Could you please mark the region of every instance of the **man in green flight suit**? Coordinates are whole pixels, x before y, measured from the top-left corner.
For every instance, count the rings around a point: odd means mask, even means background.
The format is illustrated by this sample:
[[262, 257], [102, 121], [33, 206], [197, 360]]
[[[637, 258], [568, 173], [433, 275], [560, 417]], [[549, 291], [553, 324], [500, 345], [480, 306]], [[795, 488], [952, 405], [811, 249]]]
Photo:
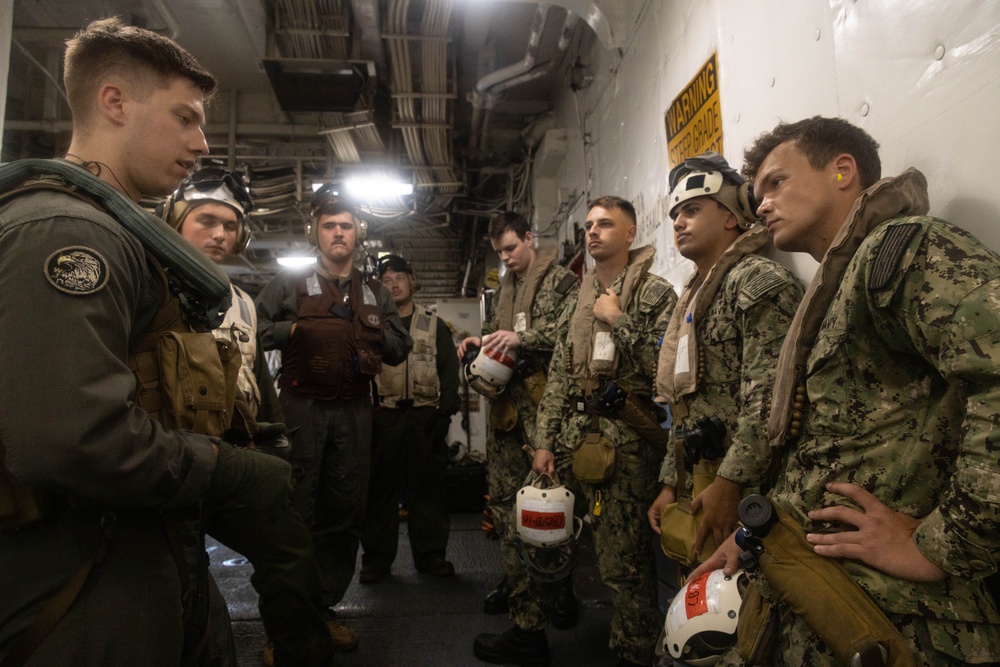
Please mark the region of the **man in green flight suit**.
[[471, 345], [505, 354], [512, 349], [518, 356], [518, 368], [503, 392], [491, 400], [487, 446], [489, 502], [500, 543], [506, 578], [484, 601], [484, 608], [488, 613], [508, 612], [515, 624], [544, 625], [550, 615], [559, 616], [561, 626], [570, 627], [576, 622], [577, 609], [569, 578], [555, 585], [531, 581], [521, 557], [521, 544], [514, 519], [516, 495], [531, 469], [531, 459], [536, 433], [536, 411], [546, 379], [552, 349], [565, 332], [558, 324], [575, 303], [579, 285], [575, 275], [557, 263], [555, 248], [536, 248], [529, 223], [523, 215], [506, 211], [490, 220], [489, 237], [507, 271], [499, 290], [490, 305], [490, 313], [483, 325], [483, 337], [469, 337], [462, 341], [458, 350], [461, 357]]
[[257, 297], [258, 325], [265, 348], [282, 350], [282, 368], [279, 376], [280, 402], [290, 428], [295, 428], [290, 461], [299, 476], [293, 500], [311, 529], [320, 573], [323, 604], [336, 649], [350, 651], [359, 644], [356, 632], [336, 618], [332, 607], [341, 601], [354, 575], [368, 490], [373, 403], [372, 382], [384, 364], [395, 365], [404, 362], [412, 344], [386, 288], [355, 266], [355, 256], [360, 258], [365, 232], [355, 206], [341, 197], [328, 185], [313, 195], [310, 238], [318, 249], [317, 262], [305, 272], [287, 271], [278, 274]]

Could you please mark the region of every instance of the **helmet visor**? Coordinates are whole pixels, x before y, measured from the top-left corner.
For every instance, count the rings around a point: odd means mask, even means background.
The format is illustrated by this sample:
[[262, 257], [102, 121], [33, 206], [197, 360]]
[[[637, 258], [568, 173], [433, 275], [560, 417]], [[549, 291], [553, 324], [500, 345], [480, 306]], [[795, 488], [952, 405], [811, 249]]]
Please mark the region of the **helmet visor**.
[[247, 185], [240, 174], [220, 168], [206, 168], [196, 172], [182, 184], [180, 194], [182, 199], [189, 202], [212, 200], [222, 202], [234, 208], [242, 217], [250, 213], [254, 207]]

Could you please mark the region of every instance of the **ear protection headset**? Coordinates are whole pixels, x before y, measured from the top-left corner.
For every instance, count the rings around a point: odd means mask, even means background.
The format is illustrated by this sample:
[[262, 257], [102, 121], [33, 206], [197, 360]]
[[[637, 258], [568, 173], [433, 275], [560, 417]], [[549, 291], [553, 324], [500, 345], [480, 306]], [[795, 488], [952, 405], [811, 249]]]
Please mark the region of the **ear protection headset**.
[[673, 168], [669, 175], [669, 183], [671, 190], [669, 197], [671, 219], [677, 219], [676, 209], [683, 201], [703, 196], [709, 196], [724, 206], [736, 215], [740, 229], [747, 230], [759, 220], [756, 213], [759, 204], [753, 194], [751, 184], [729, 165], [723, 157], [713, 151], [707, 151], [699, 155], [686, 159], [683, 163]]
[[354, 221], [357, 235], [357, 242], [359, 247], [366, 241], [367, 223], [360, 219], [357, 208], [334, 189], [334, 184], [329, 183], [324, 185], [314, 193], [310, 201], [310, 219], [306, 229], [307, 236], [313, 245], [318, 245], [318, 220], [323, 215], [334, 215], [344, 212], [350, 213]]
[[179, 231], [188, 214], [201, 203], [219, 203], [228, 206], [236, 211], [239, 224], [236, 241], [232, 252], [234, 255], [242, 253], [250, 243], [252, 235], [246, 216], [255, 208], [246, 183], [240, 174], [218, 167], [207, 167], [196, 172], [182, 181], [177, 190], [157, 206], [155, 214]]
[[411, 264], [399, 255], [392, 254], [383, 256], [378, 259], [377, 274], [380, 280], [387, 270], [392, 270], [398, 272], [403, 272], [409, 275], [410, 279], [412, 293], [416, 293], [420, 288], [420, 283]]

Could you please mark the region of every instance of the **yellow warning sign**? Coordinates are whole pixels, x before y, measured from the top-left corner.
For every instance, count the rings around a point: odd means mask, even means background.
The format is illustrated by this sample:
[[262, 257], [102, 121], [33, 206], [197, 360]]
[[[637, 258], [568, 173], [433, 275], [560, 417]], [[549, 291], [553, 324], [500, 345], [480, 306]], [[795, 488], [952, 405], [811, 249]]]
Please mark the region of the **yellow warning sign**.
[[687, 158], [707, 150], [723, 154], [723, 142], [721, 108], [718, 81], [717, 53], [714, 53], [679, 95], [675, 97], [665, 115], [669, 167], [673, 168]]

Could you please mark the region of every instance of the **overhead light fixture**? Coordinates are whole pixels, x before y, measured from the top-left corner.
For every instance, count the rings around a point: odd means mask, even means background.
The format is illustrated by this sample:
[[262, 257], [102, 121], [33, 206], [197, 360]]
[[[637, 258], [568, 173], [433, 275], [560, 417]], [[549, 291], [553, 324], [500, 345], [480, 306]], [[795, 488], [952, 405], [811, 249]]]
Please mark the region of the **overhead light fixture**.
[[316, 260], [315, 256], [309, 255], [311, 256], [282, 256], [277, 258], [277, 263], [282, 266], [288, 268], [301, 268], [313, 265]]
[[369, 201], [383, 200], [389, 198], [411, 195], [413, 194], [413, 184], [394, 180], [385, 176], [351, 177], [345, 181], [344, 186], [348, 196], [358, 200]]

